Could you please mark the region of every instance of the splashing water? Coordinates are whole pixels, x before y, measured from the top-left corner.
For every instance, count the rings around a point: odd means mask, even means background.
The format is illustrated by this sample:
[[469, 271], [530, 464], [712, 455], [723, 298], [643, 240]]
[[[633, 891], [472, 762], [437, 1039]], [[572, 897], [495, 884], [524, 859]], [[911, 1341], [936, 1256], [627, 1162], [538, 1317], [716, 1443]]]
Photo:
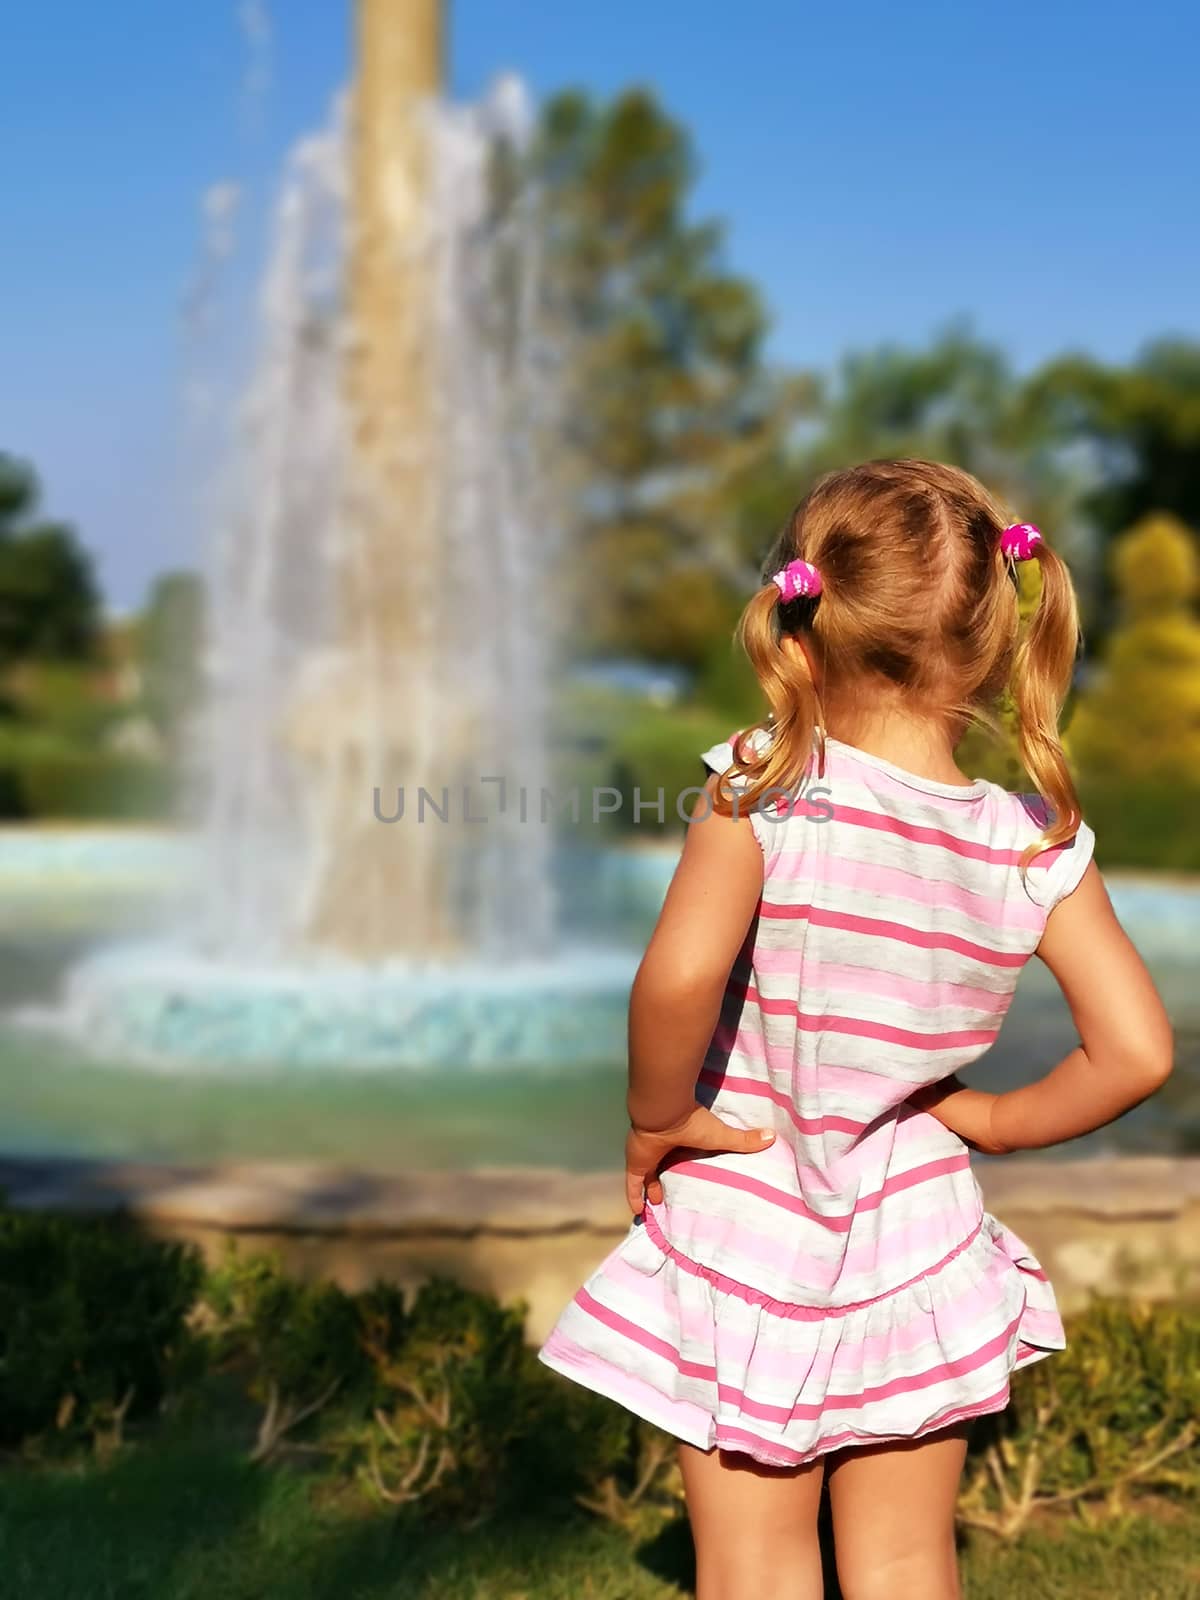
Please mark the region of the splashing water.
[[568, 495], [559, 440], [571, 362], [545, 254], [537, 193], [513, 180], [530, 120], [524, 95], [510, 82], [478, 108], [423, 107], [420, 205], [384, 142], [366, 190], [376, 216], [364, 218], [362, 148], [347, 138], [344, 112], [293, 150], [279, 197], [258, 310], [259, 339], [220, 509], [211, 565], [208, 675], [212, 690], [199, 739], [198, 889], [177, 937], [102, 947], [72, 969], [59, 1005], [26, 1013], [26, 1022], [67, 1032], [103, 1058], [209, 1069], [556, 1065], [618, 1057], [634, 956], [611, 916], [602, 947], [579, 944], [581, 905], [592, 938], [611, 891], [603, 853], [573, 855], [561, 919], [553, 891], [547, 721], [556, 581]]
[[[429, 168], [427, 203], [406, 236], [392, 241], [400, 280], [423, 285], [429, 326], [398, 346], [423, 378], [426, 394], [364, 462], [351, 401], [357, 344], [374, 330], [353, 327], [343, 291], [352, 241], [344, 115], [293, 151], [278, 204], [260, 308], [261, 344], [240, 421], [241, 443], [211, 577], [211, 702], [206, 728], [207, 801], [202, 943], [213, 956], [265, 958], [310, 947], [373, 955], [443, 949], [514, 959], [547, 951], [554, 927], [549, 828], [541, 824], [538, 801], [547, 779], [548, 580], [562, 528], [549, 454], [561, 388], [562, 342], [551, 337], [536, 196], [525, 192], [496, 215], [494, 153], [520, 147], [530, 121], [522, 93], [508, 83], [480, 108], [424, 107]], [[387, 502], [396, 482], [417, 485], [403, 506]], [[416, 815], [420, 787], [431, 803]]]

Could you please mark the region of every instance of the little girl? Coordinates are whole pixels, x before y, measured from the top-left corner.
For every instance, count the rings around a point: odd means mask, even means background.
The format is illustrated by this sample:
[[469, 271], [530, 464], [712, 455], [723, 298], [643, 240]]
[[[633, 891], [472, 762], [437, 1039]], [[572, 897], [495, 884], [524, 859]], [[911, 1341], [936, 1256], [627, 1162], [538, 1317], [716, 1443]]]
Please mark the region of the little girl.
[[[676, 1435], [698, 1559], [698, 1600], [803, 1600], [823, 1594], [815, 1518], [823, 1480], [829, 1488], [840, 1583], [847, 1600], [941, 1600], [958, 1595], [952, 1515], [970, 1419], [1006, 1406], [1011, 1372], [1065, 1345], [1052, 1288], [1026, 1245], [984, 1211], [969, 1152], [1001, 1153], [1062, 1143], [1107, 1123], [1158, 1088], [1171, 1068], [1171, 1030], [1150, 978], [1112, 913], [1061, 748], [1056, 724], [1079, 645], [1075, 599], [1066, 569], [1030, 524], [1013, 525], [967, 473], [921, 461], [874, 462], [823, 478], [795, 512], [741, 621], [741, 637], [771, 707], [767, 721], [703, 755], [711, 774], [631, 997], [626, 1184], [634, 1225], [568, 1306], [541, 1352], [542, 1361]], [[961, 1086], [955, 1075], [995, 1040], [1023, 966], [1036, 951], [1061, 985], [1081, 1043], [1034, 1085], [995, 1095]], [[971, 717], [989, 712], [1007, 689], [1019, 714], [1021, 756], [1039, 795], [1017, 796], [960, 772], [953, 752]], [[1019, 619], [1017, 563], [1037, 562], [1041, 592], [1029, 622]]]

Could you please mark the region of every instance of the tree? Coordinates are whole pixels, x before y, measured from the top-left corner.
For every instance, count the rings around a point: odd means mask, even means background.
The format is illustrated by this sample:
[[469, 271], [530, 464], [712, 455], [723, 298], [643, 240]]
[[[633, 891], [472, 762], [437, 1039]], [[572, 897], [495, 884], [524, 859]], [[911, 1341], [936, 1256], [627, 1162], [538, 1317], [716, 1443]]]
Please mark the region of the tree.
[[1073, 564], [1087, 600], [1090, 587], [1091, 549], [1078, 509], [1082, 483], [1072, 461], [1048, 446], [1025, 407], [1021, 387], [1001, 349], [977, 339], [966, 325], [952, 324], [921, 349], [890, 345], [847, 355], [824, 387], [820, 409], [821, 425], [798, 455], [793, 470], [806, 485], [825, 471], [874, 458], [916, 456], [963, 467], [1003, 497], [1021, 519], [1039, 523]]
[[205, 611], [205, 590], [200, 576], [189, 572], [174, 572], [161, 575], [154, 584], [139, 627], [139, 650], [145, 712], [157, 731], [172, 747], [176, 746], [189, 718], [199, 705], [203, 691], [203, 654]]
[[766, 316], [754, 287], [725, 268], [720, 226], [687, 219], [686, 204], [696, 165], [688, 136], [645, 91], [630, 91], [603, 107], [580, 93], [562, 94], [546, 104], [532, 160], [545, 200], [554, 280], [576, 349], [569, 443], [580, 468], [585, 557], [579, 598], [585, 647], [696, 662], [708, 651], [714, 629], [731, 623], [742, 591], [756, 576], [740, 544], [727, 486], [779, 443], [792, 397], [763, 367]]
[[1109, 366], [1085, 356], [1068, 356], [1051, 363], [1029, 382], [1025, 402], [1031, 427], [1058, 446], [1085, 450], [1091, 456], [1096, 482], [1087, 507], [1105, 536], [1111, 538], [1154, 511], [1170, 512], [1193, 528], [1200, 527], [1200, 342], [1164, 338], [1149, 345], [1131, 366]]
[[924, 348], [913, 349], [892, 345], [846, 354], [825, 390], [821, 431], [806, 453], [811, 469], [824, 470], [879, 457], [925, 456], [959, 466], [984, 478], [993, 478], [1008, 456], [1025, 443], [1014, 436], [1013, 422], [1016, 387], [1008, 362], [1000, 350], [975, 339], [964, 326], [951, 326]]
[[1117, 543], [1114, 553], [1115, 585], [1123, 618], [1110, 636], [1103, 675], [1082, 699], [1070, 729], [1071, 747], [1085, 778], [1100, 785], [1118, 782], [1164, 788], [1178, 783], [1200, 791], [1200, 626], [1193, 610], [1200, 587], [1200, 568], [1194, 535], [1172, 515], [1156, 514], [1145, 518]]
[[7, 666], [21, 660], [84, 661], [93, 655], [100, 622], [100, 597], [90, 559], [68, 526], [38, 517], [40, 491], [33, 469], [11, 456], [0, 454], [0, 665]]

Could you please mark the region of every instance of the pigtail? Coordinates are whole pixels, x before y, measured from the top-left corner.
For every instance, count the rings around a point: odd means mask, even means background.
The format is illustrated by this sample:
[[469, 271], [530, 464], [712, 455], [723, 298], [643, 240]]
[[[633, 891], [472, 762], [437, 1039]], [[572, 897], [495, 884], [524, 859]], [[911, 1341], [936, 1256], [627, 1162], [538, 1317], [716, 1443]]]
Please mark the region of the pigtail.
[[[882, 461], [828, 474], [817, 483], [793, 513], [763, 568], [771, 578], [751, 597], [737, 631], [770, 709], [769, 717], [736, 737], [733, 761], [716, 786], [714, 807], [725, 814], [800, 793], [811, 771], [823, 771], [825, 713], [852, 724], [859, 708], [905, 700], [952, 725], [985, 715], [1008, 684], [1018, 713], [1020, 756], [1049, 813], [1043, 837], [1024, 853], [1022, 867], [1042, 851], [1072, 838], [1080, 826], [1080, 807], [1059, 737], [1058, 720], [1072, 677], [1079, 636], [1077, 608], [1068, 571], [1031, 523], [1002, 524], [1003, 511], [975, 479], [961, 470], [921, 461]], [[1028, 623], [1023, 621], [1013, 580], [1020, 564], [1035, 560], [1040, 568], [1040, 591]]]
[[[780, 613], [807, 612], [809, 621], [817, 600], [801, 598], [783, 602], [774, 580], [763, 586], [749, 601], [738, 624], [736, 639], [749, 659], [771, 710], [768, 718], [741, 733], [735, 742], [733, 764], [719, 783], [714, 807], [726, 816], [733, 811], [732, 778], [746, 780], [737, 792], [738, 813], [747, 814], [762, 798], [795, 794], [800, 788], [812, 757], [814, 733], [821, 721], [819, 694], [804, 652], [785, 652], [779, 643], [784, 630]], [[798, 627], [804, 619], [795, 617]]]
[[1045, 544], [1040, 542], [1034, 552], [1040, 572], [1040, 594], [1027, 631], [1018, 644], [1012, 679], [1012, 689], [1018, 713], [1020, 757], [1050, 813], [1042, 839], [1025, 853], [1031, 859], [1043, 850], [1073, 838], [1081, 822], [1079, 800], [1066, 761], [1058, 730], [1059, 717], [1070, 685], [1079, 644], [1079, 620], [1074, 590], [1065, 563]]

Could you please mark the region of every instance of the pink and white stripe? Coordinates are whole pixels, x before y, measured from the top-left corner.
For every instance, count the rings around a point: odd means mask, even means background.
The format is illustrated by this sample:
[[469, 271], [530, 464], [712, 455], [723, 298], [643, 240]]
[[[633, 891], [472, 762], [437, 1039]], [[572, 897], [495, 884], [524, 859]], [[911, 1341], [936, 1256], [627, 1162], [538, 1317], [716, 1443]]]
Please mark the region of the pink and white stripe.
[[[735, 1126], [772, 1125], [776, 1143], [758, 1156], [677, 1157], [663, 1172], [664, 1202], [649, 1209], [566, 1308], [540, 1354], [546, 1363], [698, 1446], [743, 1450], [767, 1462], [790, 1465], [856, 1442], [911, 1438], [1006, 1405], [1010, 1371], [1064, 1344], [1051, 1285], [1022, 1242], [985, 1213], [962, 1141], [907, 1103], [914, 1091], [968, 1065], [992, 1043], [1052, 906], [1076, 885], [1092, 853], [1090, 830], [1019, 867], [1045, 813], [984, 781], [961, 787], [930, 782], [830, 739], [823, 778], [834, 817], [823, 823], [802, 803], [779, 817], [750, 819], [765, 856], [763, 894], [749, 957], [731, 975], [721, 1020], [698, 1078], [697, 1096]], [[723, 772], [733, 756], [729, 744], [706, 753], [708, 767]]]

